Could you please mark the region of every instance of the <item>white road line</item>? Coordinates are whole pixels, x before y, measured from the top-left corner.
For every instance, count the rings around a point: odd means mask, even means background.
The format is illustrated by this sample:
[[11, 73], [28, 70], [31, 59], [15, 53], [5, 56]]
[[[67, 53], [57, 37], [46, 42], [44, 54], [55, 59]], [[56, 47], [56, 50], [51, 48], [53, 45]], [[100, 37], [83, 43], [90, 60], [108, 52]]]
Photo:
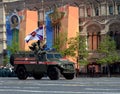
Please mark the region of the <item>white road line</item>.
[[85, 88], [85, 90], [88, 90], [95, 91], [93, 90], [98, 91], [110, 91], [108, 92], [115, 91], [120, 91], [120, 88], [115, 89], [109, 88], [111, 89], [105, 88], [107, 89], [103, 88]]
[[7, 89], [8, 90], [4, 89], [0, 89], [0, 92], [18, 92], [31, 93], [38, 93], [51, 94], [120, 94], [120, 93], [116, 92], [81, 92], [67, 91], [39, 91], [35, 90], [37, 91], [33, 90], [19, 90]]
[[[37, 86], [62, 86], [71, 87], [75, 86], [73, 87], [80, 86], [106, 86], [106, 84], [92, 84], [94, 83], [85, 84], [77, 83], [79, 84], [75, 83], [71, 84], [73, 83], [60, 84], [58, 83], [54, 84], [50, 83], [51, 84], [47, 84], [37, 83], [39, 84], [35, 83], [33, 83]], [[112, 84], [109, 86], [116, 86], [120, 87], [120, 84]], [[108, 85], [107, 84], [107, 86], [108, 86]]]
[[[106, 86], [106, 85], [105, 85], [104, 84], [102, 85], [102, 84], [69, 84], [68, 82], [67, 84], [58, 84], [57, 82], [56, 84], [52, 84], [52, 83], [51, 84], [42, 84], [42, 83], [39, 83], [37, 84], [37, 83], [35, 83], [31, 85], [35, 85], [35, 87], [44, 86], [45, 87], [45, 86], [52, 86], [52, 87], [56, 87], [56, 86], [64, 86], [64, 87], [81, 87], [81, 86]], [[8, 86], [5, 86], [5, 85], [0, 85], [0, 88], [3, 88], [4, 87], [4, 88], [9, 88]], [[119, 85], [116, 84], [116, 85], [110, 85], [112, 87], [112, 86], [117, 86], [117, 87], [120, 87], [120, 84]], [[18, 88], [18, 87], [11, 86], [10, 88], [14, 87], [13, 88]], [[109, 86], [107, 85], [107, 86]]]

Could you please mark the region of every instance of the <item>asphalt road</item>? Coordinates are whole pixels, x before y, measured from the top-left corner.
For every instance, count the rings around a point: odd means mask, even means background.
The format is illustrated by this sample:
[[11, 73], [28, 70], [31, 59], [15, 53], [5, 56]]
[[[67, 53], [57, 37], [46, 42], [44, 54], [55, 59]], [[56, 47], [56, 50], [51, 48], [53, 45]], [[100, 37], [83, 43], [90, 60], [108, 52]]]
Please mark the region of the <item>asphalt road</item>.
[[29, 78], [26, 80], [19, 80], [16, 78], [0, 78], [0, 94], [120, 94], [120, 78], [106, 78], [103, 77], [99, 78], [76, 78], [72, 80], [67, 80], [63, 78], [62, 78], [59, 80], [49, 80], [49, 78], [44, 78], [40, 80], [34, 80], [33, 78]]

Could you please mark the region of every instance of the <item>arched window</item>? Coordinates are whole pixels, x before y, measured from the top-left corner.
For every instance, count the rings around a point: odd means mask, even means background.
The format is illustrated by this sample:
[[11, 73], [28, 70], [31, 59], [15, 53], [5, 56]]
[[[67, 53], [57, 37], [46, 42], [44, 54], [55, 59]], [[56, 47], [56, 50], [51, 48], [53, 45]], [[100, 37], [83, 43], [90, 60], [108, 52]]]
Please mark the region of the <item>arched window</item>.
[[101, 38], [100, 37], [100, 27], [96, 25], [91, 25], [87, 27], [87, 40], [88, 46], [88, 50], [93, 51], [98, 49], [99, 43]]
[[114, 23], [110, 25], [109, 28], [109, 33], [108, 31], [109, 36], [113, 38], [115, 40], [116, 44], [116, 49], [120, 50], [120, 30], [119, 25], [120, 23]]
[[117, 9], [119, 15], [120, 13], [120, 5], [117, 5]]
[[109, 7], [109, 14], [112, 15], [113, 15], [113, 6], [111, 4]]
[[90, 17], [91, 15], [91, 8], [89, 6], [87, 9], [87, 16]]
[[95, 9], [95, 16], [99, 16], [99, 8], [97, 6]]
[[99, 45], [100, 39], [100, 32], [95, 33], [97, 32], [91, 32], [93, 33], [88, 32], [87, 41], [88, 39], [88, 49], [92, 51], [95, 50], [97, 50]]

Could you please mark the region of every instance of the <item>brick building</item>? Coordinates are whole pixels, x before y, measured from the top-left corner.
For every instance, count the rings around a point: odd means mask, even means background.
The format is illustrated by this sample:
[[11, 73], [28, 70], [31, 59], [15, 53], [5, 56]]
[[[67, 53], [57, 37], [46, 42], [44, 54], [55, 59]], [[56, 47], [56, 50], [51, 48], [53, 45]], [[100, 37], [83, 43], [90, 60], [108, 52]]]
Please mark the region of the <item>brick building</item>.
[[[98, 57], [98, 53], [96, 53], [96, 51], [98, 48], [100, 41], [104, 35], [108, 34], [109, 35], [114, 38], [115, 42], [116, 40], [117, 48], [118, 52], [120, 49], [120, 26], [119, 28], [120, 22], [120, 0], [88, 0], [88, 2], [79, 5], [79, 26], [81, 35], [85, 36], [87, 39], [87, 44], [89, 52], [89, 57], [88, 61], [92, 64], [93, 62], [95, 66], [95, 72], [99, 72], [101, 70], [102, 72], [106, 72], [106, 67], [103, 66], [101, 69], [100, 65], [95, 64], [97, 58], [100, 58]], [[114, 65], [112, 66], [114, 70], [112, 71], [116, 72], [119, 72], [120, 74], [120, 66], [118, 63], [118, 66]]]
[[[95, 59], [98, 58], [98, 53], [97, 55], [96, 51], [98, 48], [100, 41], [101, 40], [103, 35], [108, 34], [114, 38], [117, 44], [117, 49], [119, 52], [120, 48], [120, 30], [119, 26], [120, 22], [120, 0], [49, 0], [19, 0], [16, 2], [9, 3], [5, 3], [3, 4], [7, 6], [2, 7], [3, 9], [5, 8], [6, 13], [9, 13], [15, 9], [18, 11], [22, 10], [22, 9], [26, 8], [30, 10], [35, 10], [39, 11], [39, 13], [43, 12], [41, 9], [44, 8], [44, 12], [51, 10], [54, 3], [56, 3], [58, 6], [59, 7], [67, 4], [78, 7], [79, 19], [78, 18], [79, 24], [79, 29], [80, 35], [84, 36], [87, 38], [87, 42], [86, 42], [88, 47], [89, 53], [89, 61], [91, 64], [96, 62]], [[98, 65], [95, 65], [95, 71], [98, 72], [102, 68]], [[116, 71], [120, 72], [120, 65], [115, 65], [116, 69], [115, 71]], [[82, 65], [81, 68], [83, 72], [87, 72], [87, 71]], [[0, 47], [1, 51], [0, 53], [2, 54], [3, 47], [2, 50]], [[41, 16], [41, 15], [42, 14], [38, 15]], [[102, 71], [104, 71], [103, 68]], [[5, 45], [5, 40], [4, 43]], [[5, 13], [4, 11], [3, 13]], [[1, 34], [3, 34], [2, 32]]]

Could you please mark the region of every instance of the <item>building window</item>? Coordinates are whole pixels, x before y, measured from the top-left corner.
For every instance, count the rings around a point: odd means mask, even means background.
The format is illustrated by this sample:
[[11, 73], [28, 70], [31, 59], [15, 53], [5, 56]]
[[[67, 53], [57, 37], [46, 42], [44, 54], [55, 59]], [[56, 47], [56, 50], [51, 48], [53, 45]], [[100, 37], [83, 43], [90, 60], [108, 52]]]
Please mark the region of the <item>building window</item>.
[[85, 13], [84, 12], [84, 8], [82, 6], [79, 10], [79, 13], [80, 17], [84, 17]]
[[112, 15], [113, 15], [113, 6], [109, 6], [109, 14]]
[[99, 8], [97, 6], [95, 9], [95, 16], [99, 16]]
[[112, 23], [109, 27], [109, 32], [108, 33], [111, 38], [115, 40], [116, 44], [116, 49], [119, 50], [120, 50], [120, 30], [119, 26], [120, 28], [120, 23]]
[[87, 8], [87, 16], [90, 17], [91, 15], [91, 9], [89, 8]]
[[117, 6], [118, 14], [120, 14], [120, 5]]
[[117, 32], [116, 30], [114, 39], [116, 43], [116, 49], [120, 50], [120, 32], [118, 30]]
[[100, 40], [100, 33], [98, 32], [99, 33], [93, 32], [92, 33], [88, 33], [87, 39], [88, 41], [88, 49], [93, 51], [98, 49], [99, 44]]
[[120, 32], [118, 31], [111, 31], [110, 30], [109, 35], [114, 41], [115, 39], [116, 45], [116, 49], [119, 50], [120, 50]]

